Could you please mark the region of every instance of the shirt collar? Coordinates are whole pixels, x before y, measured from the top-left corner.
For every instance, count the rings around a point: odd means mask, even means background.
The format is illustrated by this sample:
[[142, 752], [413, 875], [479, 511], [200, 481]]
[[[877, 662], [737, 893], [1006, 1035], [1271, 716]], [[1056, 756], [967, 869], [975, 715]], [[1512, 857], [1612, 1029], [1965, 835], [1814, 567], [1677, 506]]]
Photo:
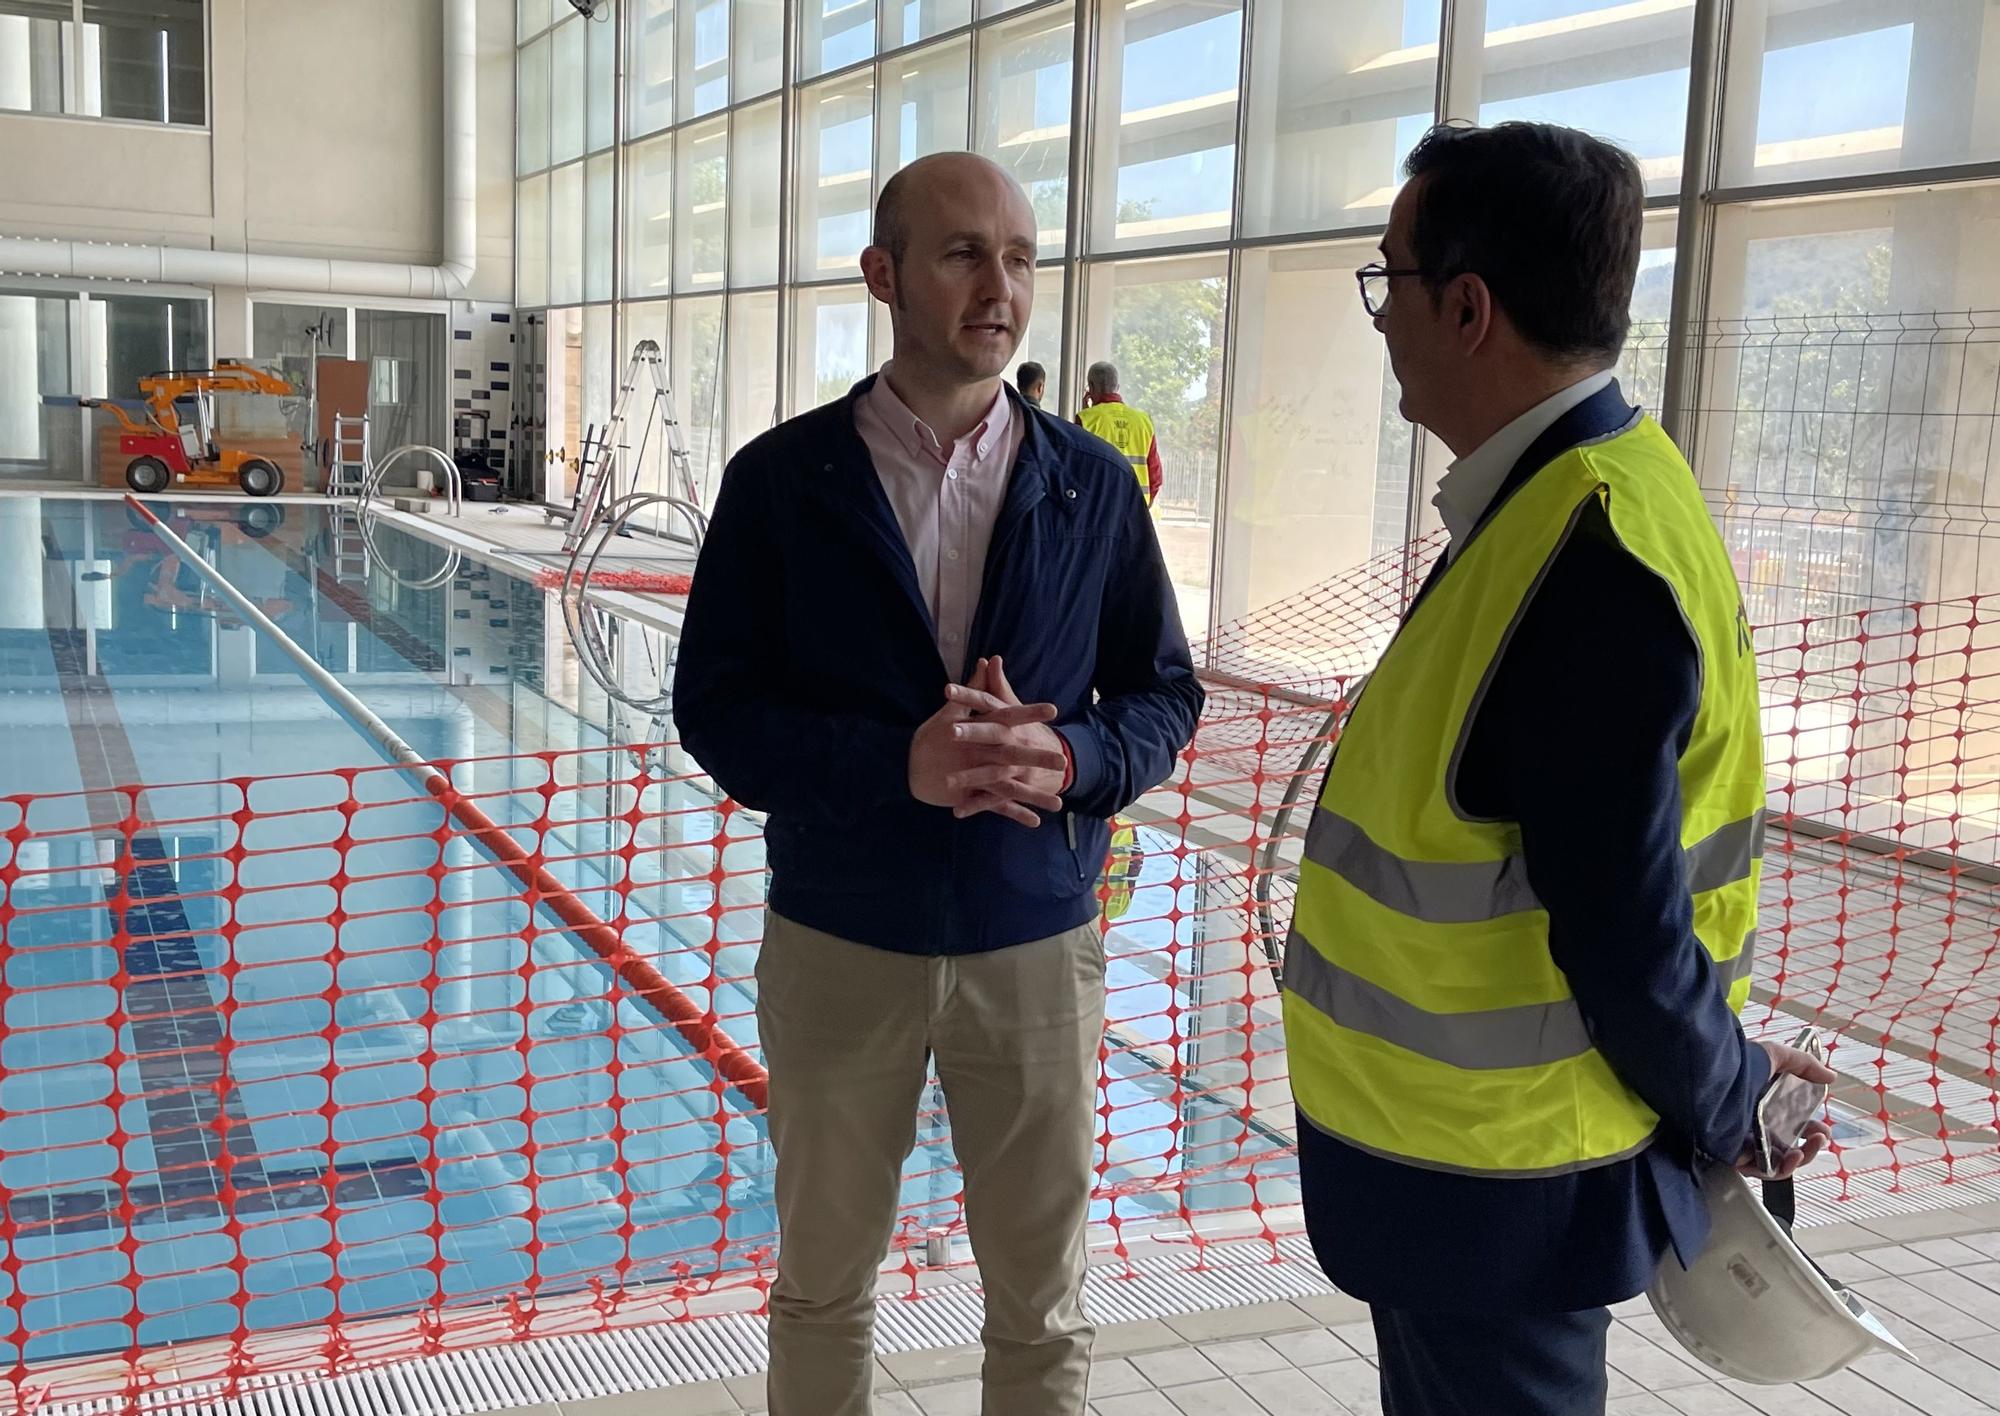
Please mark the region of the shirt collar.
[[[877, 411], [900, 445], [911, 455], [924, 457], [943, 465], [950, 461], [954, 445], [944, 443], [930, 426], [911, 410], [895, 392], [888, 377], [893, 361], [884, 365], [867, 396], [876, 401]], [[1015, 415], [1003, 383], [981, 421], [965, 436], [973, 441], [975, 457], [984, 458], [1007, 432]]]
[[1091, 399], [1093, 404], [1115, 403], [1123, 403], [1122, 396], [1116, 391], [1095, 396]]
[[1449, 554], [1454, 555], [1486, 513], [1517, 462], [1541, 436], [1564, 415], [1613, 382], [1613, 371], [1605, 370], [1585, 377], [1552, 395], [1517, 417], [1472, 451], [1452, 463], [1442, 478], [1433, 501], [1450, 536]]

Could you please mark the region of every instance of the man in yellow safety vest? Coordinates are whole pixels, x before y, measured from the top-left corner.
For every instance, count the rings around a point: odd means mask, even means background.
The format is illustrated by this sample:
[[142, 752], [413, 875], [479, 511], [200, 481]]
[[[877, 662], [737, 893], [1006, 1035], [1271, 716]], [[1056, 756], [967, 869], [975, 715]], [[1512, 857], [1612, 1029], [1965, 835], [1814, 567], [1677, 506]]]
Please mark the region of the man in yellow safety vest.
[[1085, 403], [1075, 420], [1087, 430], [1110, 444], [1129, 460], [1151, 506], [1156, 501], [1163, 483], [1163, 469], [1152, 419], [1143, 411], [1124, 402], [1119, 394], [1119, 374], [1113, 363], [1102, 361], [1092, 364], [1087, 371]]
[[[1631, 155], [1574, 129], [1511, 123], [1434, 129], [1410, 155], [1376, 262], [1357, 272], [1364, 304], [1385, 339], [1405, 418], [1430, 430], [1456, 455], [1435, 498], [1451, 540], [1346, 721], [1308, 833], [1282, 982], [1306, 1219], [1315, 1250], [1333, 1283], [1372, 1305], [1387, 1416], [1578, 1416], [1605, 1411], [1608, 1307], [1644, 1291], [1663, 1262], [1692, 1261], [1708, 1233], [1698, 1171], [1745, 1157], [1757, 1100], [1778, 1073], [1829, 1081], [1832, 1074], [1802, 1051], [1746, 1041], [1735, 1017], [1750, 989], [1765, 797], [1756, 667], [1729, 558], [1679, 450], [1614, 383], [1641, 247], [1644, 183]], [[1779, 1167], [1788, 1176], [1823, 1146], [1827, 1128], [1815, 1121]]]

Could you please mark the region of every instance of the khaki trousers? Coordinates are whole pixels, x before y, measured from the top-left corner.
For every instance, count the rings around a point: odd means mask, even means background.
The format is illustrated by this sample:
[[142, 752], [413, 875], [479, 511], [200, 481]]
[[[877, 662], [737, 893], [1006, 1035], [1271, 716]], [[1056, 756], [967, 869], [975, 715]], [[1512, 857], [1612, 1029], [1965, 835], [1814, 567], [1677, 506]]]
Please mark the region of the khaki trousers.
[[1084, 1416], [1093, 1329], [1080, 1306], [1088, 1201], [1093, 1182], [1097, 1064], [1104, 1012], [1104, 958], [1095, 922], [1044, 940], [963, 958], [902, 955], [844, 941], [769, 914], [757, 969], [759, 1034], [770, 1074], [769, 1111], [780, 1235], [777, 1278], [770, 1295], [770, 1416], [869, 1416], [875, 1283], [894, 1231], [903, 1162], [913, 1148], [928, 1059], [935, 1056], [963, 1178], [965, 1215], [985, 1291], [983, 1416]]

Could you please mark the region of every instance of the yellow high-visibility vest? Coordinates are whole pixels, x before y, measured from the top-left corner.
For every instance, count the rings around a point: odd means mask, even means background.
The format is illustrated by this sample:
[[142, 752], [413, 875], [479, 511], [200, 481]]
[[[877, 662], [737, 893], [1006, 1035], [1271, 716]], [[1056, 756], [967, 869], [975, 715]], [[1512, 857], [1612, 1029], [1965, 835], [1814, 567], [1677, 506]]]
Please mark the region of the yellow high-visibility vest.
[[1134, 824], [1121, 817], [1114, 819], [1106, 862], [1100, 877], [1100, 891], [1103, 902], [1103, 915], [1106, 923], [1116, 923], [1128, 912], [1143, 867], [1144, 853]]
[[1549, 954], [1549, 920], [1525, 876], [1518, 823], [1469, 820], [1455, 802], [1457, 756], [1504, 644], [1587, 503], [1600, 503], [1619, 542], [1672, 588], [1699, 649], [1703, 677], [1696, 721], [1680, 763], [1681, 833], [1696, 932], [1739, 1011], [1750, 990], [1765, 793], [1756, 664], [1731, 564], [1687, 465], [1660, 427], [1642, 414], [1616, 435], [1564, 452], [1521, 486], [1461, 550], [1392, 640], [1346, 723], [1309, 831], [1284, 969], [1284, 1012], [1295, 1101], [1312, 1125], [1359, 1148], [1420, 1167], [1498, 1177], [1550, 1175], [1605, 1165], [1646, 1148], [1659, 1120], [1597, 1050], [1565, 977]]
[[1130, 460], [1141, 487], [1150, 501], [1151, 491], [1149, 460], [1155, 437], [1154, 425], [1148, 414], [1123, 402], [1092, 403], [1077, 415], [1083, 427], [1116, 448]]

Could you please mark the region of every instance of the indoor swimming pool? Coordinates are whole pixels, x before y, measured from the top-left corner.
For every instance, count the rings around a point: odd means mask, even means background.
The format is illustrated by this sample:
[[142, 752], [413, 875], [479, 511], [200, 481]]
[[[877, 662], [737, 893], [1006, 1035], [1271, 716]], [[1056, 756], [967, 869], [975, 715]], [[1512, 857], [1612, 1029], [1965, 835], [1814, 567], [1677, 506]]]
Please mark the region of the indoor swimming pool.
[[[168, 528], [500, 829], [547, 876], [537, 896], [369, 734], [122, 499], [0, 497], [0, 810], [5, 1040], [0, 1042], [0, 1183], [9, 1198], [0, 1264], [0, 1359], [39, 1359], [650, 1284], [736, 1285], [767, 1271], [775, 1240], [768, 1141], [751, 1096], [720, 1079], [718, 1047], [757, 1050], [752, 972], [765, 881], [758, 818], [725, 805], [677, 752], [629, 752], [652, 730], [581, 673], [553, 595], [490, 565], [457, 564], [433, 541], [380, 525], [371, 556], [356, 559], [342, 510], [310, 503], [155, 502]], [[1245, 1018], [1240, 975], [1206, 1004], [1196, 880], [1165, 838], [1142, 828], [1136, 888], [1108, 936], [1110, 995], [1099, 1222], [1292, 1200], [1287, 1139], [1208, 1091], [1275, 1044], [1275, 1017]], [[934, 1090], [906, 1171], [904, 1243], [963, 1226], [948, 1128]], [[683, 996], [720, 1044], [666, 1023], [575, 925], [590, 917]], [[657, 628], [609, 625], [621, 670], [636, 679], [670, 673], [672, 642]]]

